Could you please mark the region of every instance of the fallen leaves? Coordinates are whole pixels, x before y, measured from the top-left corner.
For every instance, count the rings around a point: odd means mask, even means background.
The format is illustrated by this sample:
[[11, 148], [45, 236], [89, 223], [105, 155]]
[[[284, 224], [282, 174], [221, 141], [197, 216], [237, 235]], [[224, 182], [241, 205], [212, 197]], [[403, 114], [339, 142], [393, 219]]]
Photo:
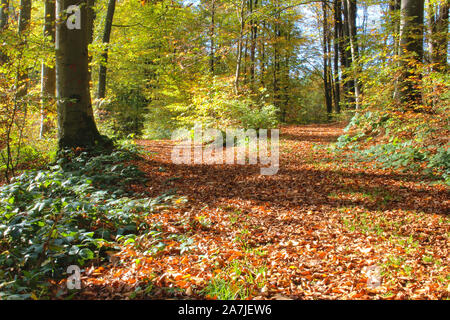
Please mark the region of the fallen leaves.
[[[187, 202], [178, 202], [183, 207], [158, 214], [148, 215], [148, 225], [159, 223], [162, 227], [162, 241], [165, 245], [157, 255], [145, 256], [145, 242], [138, 248], [125, 247], [118, 253], [119, 263], [102, 266], [85, 275], [83, 297], [107, 298], [128, 297], [125, 292], [139, 292], [137, 298], [149, 297], [154, 298], [183, 297], [216, 299], [217, 295], [205, 291], [212, 279], [222, 279], [231, 289], [238, 284], [248, 291], [247, 298], [270, 299], [444, 299], [449, 297], [449, 190], [443, 186], [424, 183], [423, 177], [400, 173], [390, 170], [381, 170], [355, 164], [342, 167], [343, 161], [334, 157], [326, 148], [342, 132], [340, 127], [326, 125], [283, 128], [281, 139], [280, 172], [272, 177], [260, 176], [258, 166], [204, 165], [175, 165], [170, 162], [171, 143], [167, 141], [139, 141], [153, 156], [137, 163], [151, 181], [145, 186], [134, 186], [137, 192], [145, 191], [154, 197], [170, 189], [177, 189], [179, 195], [188, 198]], [[371, 287], [365, 270], [374, 266], [380, 269], [379, 286]], [[192, 239], [192, 244], [184, 251], [180, 250], [181, 243], [173, 239], [182, 235]], [[133, 262], [138, 258], [142, 261], [138, 264]]]

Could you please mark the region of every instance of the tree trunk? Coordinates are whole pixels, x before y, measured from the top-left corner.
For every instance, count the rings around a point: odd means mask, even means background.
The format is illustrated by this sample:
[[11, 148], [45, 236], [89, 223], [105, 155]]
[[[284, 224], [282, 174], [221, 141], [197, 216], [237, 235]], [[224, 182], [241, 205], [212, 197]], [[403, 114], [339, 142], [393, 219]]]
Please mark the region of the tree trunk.
[[333, 4], [334, 12], [334, 37], [333, 41], [334, 49], [334, 85], [335, 109], [336, 113], [340, 114], [340, 87], [339, 64], [339, 41], [341, 25], [340, 8], [340, 0], [334, 0]]
[[281, 18], [277, 17], [277, 20], [274, 25], [274, 38], [275, 38], [273, 46], [273, 77], [272, 81], [273, 87], [273, 100], [275, 106], [281, 109], [280, 102], [280, 89], [279, 85], [280, 63], [280, 56], [279, 49], [281, 34], [281, 28], [279, 20]]
[[102, 40], [105, 47], [101, 56], [102, 57], [101, 62], [99, 69], [98, 89], [97, 94], [97, 98], [101, 99], [105, 98], [106, 94], [106, 79], [107, 73], [108, 51], [108, 44], [109, 46], [111, 32], [116, 0], [109, 0], [107, 12], [104, 29], [103, 38]]
[[[258, 24], [255, 18], [253, 17], [252, 16], [251, 27], [251, 49], [250, 58], [251, 62], [250, 67], [250, 74], [251, 88], [253, 92], [255, 88], [255, 73], [256, 61], [255, 63], [256, 57], [256, 45], [258, 33]], [[253, 5], [253, 0], [250, 0], [251, 7], [250, 8], [252, 14], [257, 8], [258, 4], [258, 0], [254, 0], [254, 4]]]
[[[393, 55], [396, 56], [400, 54], [399, 50], [400, 46], [399, 42], [400, 40], [399, 33], [400, 35], [400, 22], [399, 18], [400, 6], [400, 0], [390, 0], [389, 7], [389, 15], [390, 23], [392, 30], [393, 51]], [[394, 99], [398, 98], [399, 86], [398, 79], [395, 79], [394, 84]], [[396, 62], [396, 63], [398, 67], [398, 62]]]
[[439, 6], [433, 3], [429, 3], [429, 10], [430, 32], [430, 40], [431, 62], [433, 65], [432, 67], [434, 71], [446, 71], [448, 67], [447, 61], [448, 41], [449, 12], [450, 3], [444, 0]]
[[[19, 19], [18, 28], [18, 32], [21, 37], [23, 37], [22, 46], [26, 46], [27, 40], [27, 31], [29, 31], [31, 15], [31, 0], [21, 0], [20, 5]], [[28, 80], [27, 82], [28, 75], [26, 70], [20, 70], [17, 76], [17, 87], [16, 98], [17, 100], [24, 99], [28, 92]], [[21, 103], [25, 111], [27, 109], [27, 105], [23, 100]]]
[[18, 29], [19, 35], [23, 33], [29, 28], [31, 15], [31, 0], [21, 0], [20, 2], [20, 6], [19, 21]]
[[213, 76], [215, 72], [215, 15], [216, 13], [215, 0], [212, 0], [211, 9], [211, 15], [210, 36], [210, 41], [211, 45], [210, 52], [210, 71]]
[[346, 78], [345, 85], [345, 94], [347, 101], [348, 105], [354, 105], [355, 102], [354, 97], [355, 88], [354, 84], [354, 80], [347, 74], [349, 70], [353, 64], [351, 52], [350, 35], [350, 26], [348, 4], [348, 0], [342, 0], [343, 8], [343, 19], [342, 46], [344, 55], [345, 67], [346, 74], [345, 77]]
[[351, 55], [353, 74], [353, 80], [355, 103], [355, 107], [358, 111], [360, 102], [360, 86], [358, 78], [358, 74], [359, 70], [358, 65], [359, 61], [359, 50], [357, 38], [356, 22], [357, 8], [356, 0], [347, 0], [348, 22], [350, 43]]
[[[43, 61], [41, 68], [41, 108], [40, 131], [40, 138], [42, 139], [45, 134], [49, 131], [50, 127], [47, 121], [47, 111], [48, 105], [53, 104], [56, 92], [56, 75], [54, 67], [46, 65]], [[55, 0], [46, 0], [44, 4], [44, 36], [49, 37], [53, 45], [55, 42]]]
[[[260, 37], [260, 69], [261, 67], [260, 74], [260, 83], [262, 88], [266, 87], [265, 86], [266, 65], [265, 59], [266, 59], [265, 37], [265, 36], [261, 36], [263, 37]], [[266, 29], [266, 23], [267, 22], [263, 21], [263, 33]]]
[[243, 37], [245, 25], [244, 13], [245, 9], [245, 0], [241, 0], [240, 8], [238, 8], [238, 16], [240, 24], [240, 28], [239, 35], [237, 53], [237, 60], [235, 78], [235, 93], [237, 94], [239, 91], [239, 82], [241, 69], [242, 55]]
[[[89, 33], [87, 20], [86, 18], [88, 13], [87, 0], [57, 0], [56, 5], [57, 24], [56, 31], [56, 82], [57, 98], [58, 120], [58, 142], [60, 148], [75, 147], [82, 147], [91, 146], [103, 140], [99, 133], [95, 123], [94, 118], [89, 87], [88, 48]], [[71, 6], [75, 6], [79, 11], [79, 19], [73, 14], [79, 24], [79, 29], [76, 24], [69, 29], [70, 22], [65, 12]]]
[[[88, 45], [93, 44], [94, 26], [95, 16], [96, 16], [94, 8], [95, 4], [95, 0], [87, 0], [87, 19]], [[89, 71], [89, 83], [91, 86], [92, 80], [92, 70], [91, 65], [92, 59], [92, 55], [89, 55], [88, 61]]]
[[329, 55], [328, 48], [329, 39], [328, 41], [329, 36], [328, 27], [328, 17], [327, 6], [324, 0], [322, 1], [323, 23], [322, 21], [323, 30], [323, 37], [322, 41], [323, 53], [323, 72], [324, 90], [326, 106], [327, 113], [329, 118], [330, 118], [332, 111], [332, 89], [330, 85], [329, 70]]
[[416, 106], [421, 103], [420, 76], [415, 70], [415, 66], [411, 66], [409, 62], [413, 62], [414, 64], [421, 63], [423, 59], [423, 30], [424, 8], [424, 0], [401, 0], [401, 19], [400, 42], [400, 57], [402, 72], [399, 84], [399, 97], [401, 102], [411, 106]]
[[399, 54], [399, 39], [398, 35], [400, 32], [400, 25], [398, 17], [398, 13], [400, 9], [400, 0], [390, 0], [389, 8], [391, 25], [393, 33], [393, 40], [394, 54], [397, 55]]
[[247, 84], [248, 82], [247, 61], [248, 63], [248, 41], [249, 43], [248, 37], [248, 33], [245, 37], [245, 40], [243, 48], [244, 48], [244, 52], [243, 67], [244, 83]]
[[[8, 24], [9, 16], [9, 1], [7, 0], [1, 0], [0, 5], [0, 33], [7, 28]], [[7, 54], [1, 51], [0, 52], [0, 65], [4, 64], [7, 60]]]
[[0, 5], [1, 6], [0, 11], [0, 30], [1, 30], [5, 29], [8, 23], [9, 15], [8, 11], [9, 7], [9, 1], [7, 0], [1, 0]]

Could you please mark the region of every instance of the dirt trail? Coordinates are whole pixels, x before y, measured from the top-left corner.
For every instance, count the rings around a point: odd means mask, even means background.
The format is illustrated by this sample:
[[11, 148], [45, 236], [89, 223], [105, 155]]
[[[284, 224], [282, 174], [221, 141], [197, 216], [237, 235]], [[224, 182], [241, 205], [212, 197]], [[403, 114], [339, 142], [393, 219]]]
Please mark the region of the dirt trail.
[[[208, 284], [212, 279], [226, 291], [245, 292], [252, 298], [265, 299], [283, 296], [293, 299], [399, 299], [444, 298], [449, 296], [449, 218], [449, 191], [442, 185], [432, 186], [423, 183], [423, 176], [373, 169], [370, 164], [346, 162], [328, 152], [326, 147], [342, 133], [342, 127], [335, 125], [286, 126], [282, 129], [280, 143], [280, 170], [275, 176], [261, 176], [259, 166], [219, 165], [176, 165], [171, 162], [172, 143], [168, 141], [138, 141], [149, 153], [145, 160], [138, 163], [149, 179], [147, 186], [135, 186], [136, 192], [144, 191], [155, 197], [172, 189], [189, 200], [183, 208], [149, 218], [155, 223], [160, 222], [165, 234], [187, 235], [193, 242], [189, 251], [167, 249], [155, 258], [144, 263], [141, 271], [135, 271], [134, 277], [139, 278], [151, 271], [156, 289], [151, 293], [157, 297], [174, 296], [221, 298]], [[140, 254], [128, 252], [129, 256], [122, 258], [131, 261]]]

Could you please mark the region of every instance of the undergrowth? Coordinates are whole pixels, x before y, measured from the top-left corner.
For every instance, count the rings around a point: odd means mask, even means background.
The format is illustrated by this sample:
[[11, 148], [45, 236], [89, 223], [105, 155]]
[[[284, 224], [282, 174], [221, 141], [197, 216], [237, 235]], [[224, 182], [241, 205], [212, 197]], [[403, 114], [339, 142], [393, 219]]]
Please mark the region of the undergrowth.
[[129, 192], [127, 186], [132, 182], [144, 182], [143, 174], [136, 166], [125, 164], [137, 156], [137, 150], [121, 148], [112, 152], [100, 154], [91, 154], [82, 150], [75, 150], [64, 151], [55, 165], [46, 170], [35, 170], [27, 171], [15, 178], [12, 183], [0, 187], [0, 299], [40, 299], [49, 297], [50, 288], [62, 279], [67, 277], [66, 271], [69, 265], [83, 266], [102, 262], [107, 258], [106, 251], [116, 249], [118, 242], [125, 235], [144, 233], [150, 227], [144, 222], [145, 215], [151, 212], [154, 207], [170, 202], [170, 196], [162, 196], [156, 199], [150, 199], [141, 194], [139, 199]]
[[449, 117], [445, 113], [440, 115], [411, 112], [369, 111], [355, 115], [345, 130], [345, 134], [339, 137], [336, 148], [339, 152], [347, 150], [354, 150], [353, 157], [361, 161], [374, 161], [384, 168], [392, 168], [418, 172], [443, 180], [450, 185], [450, 154], [448, 138], [449, 132]]

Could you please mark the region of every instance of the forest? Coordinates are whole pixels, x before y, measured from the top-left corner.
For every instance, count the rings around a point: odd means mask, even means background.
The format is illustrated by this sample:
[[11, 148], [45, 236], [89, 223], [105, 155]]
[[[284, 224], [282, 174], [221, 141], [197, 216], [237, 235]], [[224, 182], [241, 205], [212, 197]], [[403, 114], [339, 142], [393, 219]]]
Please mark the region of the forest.
[[450, 296], [450, 145], [449, 0], [0, 0], [0, 300], [448, 300]]

